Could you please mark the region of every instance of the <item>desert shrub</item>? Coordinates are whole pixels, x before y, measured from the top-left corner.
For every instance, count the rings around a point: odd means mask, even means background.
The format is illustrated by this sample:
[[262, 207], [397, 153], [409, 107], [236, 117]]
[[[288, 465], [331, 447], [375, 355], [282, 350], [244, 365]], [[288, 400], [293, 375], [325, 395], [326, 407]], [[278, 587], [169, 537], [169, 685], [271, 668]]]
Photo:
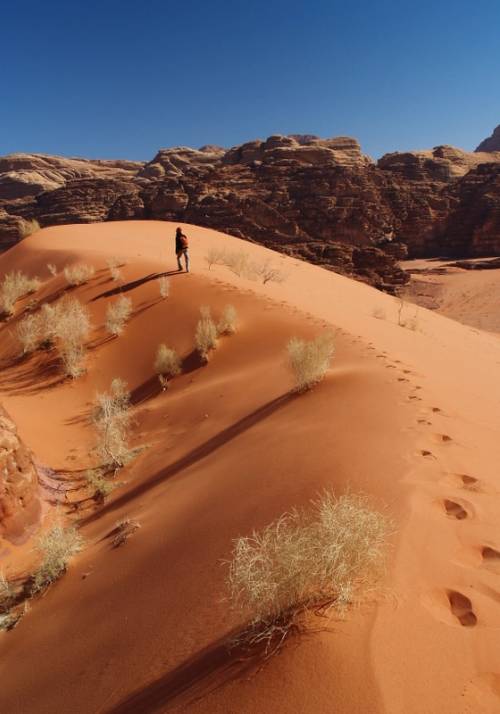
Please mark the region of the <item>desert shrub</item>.
[[121, 261], [117, 257], [112, 257], [107, 260], [107, 264], [112, 278], [114, 281], [118, 281], [122, 279], [122, 274], [120, 268], [122, 265]]
[[161, 276], [158, 281], [160, 296], [164, 299], [169, 296], [170, 288], [170, 282], [167, 276]]
[[23, 318], [18, 324], [16, 328], [16, 332], [23, 349], [23, 354], [28, 354], [36, 350], [41, 340], [41, 332], [42, 326], [40, 317], [40, 313], [36, 314], [37, 315], [30, 314]]
[[4, 573], [0, 572], [0, 613], [4, 613], [8, 611], [15, 600], [16, 596], [16, 590], [14, 586], [6, 579]]
[[106, 312], [106, 320], [105, 324], [108, 332], [113, 335], [118, 335], [122, 334], [126, 322], [130, 316], [132, 311], [132, 300], [128, 297], [121, 295], [115, 302], [108, 305]]
[[83, 365], [86, 353], [85, 343], [91, 330], [90, 315], [87, 307], [83, 305], [75, 298], [64, 298], [45, 312], [42, 318], [46, 320], [46, 331], [45, 338], [56, 343], [63, 365], [65, 374], [74, 378], [80, 376], [84, 371]]
[[129, 518], [128, 518], [117, 521], [113, 532], [112, 547], [116, 548], [122, 545], [141, 527], [139, 522]]
[[47, 532], [39, 536], [35, 543], [35, 550], [42, 556], [42, 562], [32, 576], [32, 592], [36, 593], [58, 579], [65, 571], [71, 557], [82, 549], [84, 542], [82, 537], [74, 527], [65, 527], [61, 524], [56, 524]]
[[280, 269], [272, 265], [269, 260], [264, 260], [264, 261], [252, 264], [252, 271], [264, 285], [269, 282], [273, 282], [280, 283], [284, 281], [286, 277], [284, 272]]
[[128, 444], [131, 425], [130, 404], [130, 395], [126, 382], [116, 377], [111, 383], [110, 392], [96, 394], [95, 404], [92, 416], [92, 420], [97, 432], [98, 437], [96, 451], [105, 464], [120, 468], [130, 461], [133, 453]]
[[40, 224], [35, 218], [30, 220], [23, 220], [21, 228], [21, 238], [25, 238], [29, 236], [40, 229]]
[[160, 344], [157, 351], [154, 367], [157, 374], [161, 378], [160, 381], [163, 389], [167, 389], [168, 378], [178, 375], [181, 371], [181, 361], [176, 351], [168, 347], [164, 344]]
[[14, 271], [6, 274], [0, 285], [0, 312], [10, 315], [13, 314], [15, 302], [20, 298], [26, 295], [34, 292], [40, 287], [41, 281], [37, 278], [30, 278], [19, 271]]
[[322, 380], [328, 369], [334, 354], [334, 342], [332, 332], [327, 332], [310, 341], [294, 338], [288, 343], [287, 348], [289, 363], [295, 378], [295, 390], [300, 392], [309, 389]]
[[92, 496], [97, 502], [102, 503], [105, 499], [116, 487], [117, 483], [109, 480], [100, 469], [91, 469], [86, 471], [85, 476], [88, 485], [92, 491]]
[[226, 266], [234, 273], [238, 276], [251, 278], [253, 274], [253, 266], [249, 258], [248, 254], [243, 251], [238, 251], [236, 252], [226, 252], [224, 256], [224, 265]]
[[209, 249], [208, 253], [206, 254], [205, 259], [207, 263], [210, 271], [212, 265], [217, 264], [222, 265], [226, 264], [227, 255], [225, 249], [217, 248], [214, 247]]
[[374, 308], [372, 312], [372, 316], [377, 319], [385, 320], [386, 318], [386, 311], [382, 308], [380, 307], [376, 307], [378, 308]]
[[95, 267], [82, 263], [70, 266], [67, 266], [64, 270], [64, 275], [67, 281], [70, 286], [78, 286], [86, 283], [95, 275]]
[[63, 300], [58, 303], [54, 304], [45, 303], [41, 306], [39, 314], [41, 337], [41, 347], [49, 347], [54, 344], [56, 332], [56, 326], [58, 321], [58, 317], [62, 311]]
[[54, 264], [50, 263], [47, 263], [47, 268], [49, 273], [54, 277], [57, 275], [57, 268]]
[[195, 334], [195, 346], [200, 356], [204, 361], [208, 361], [208, 357], [210, 350], [216, 349], [217, 343], [217, 329], [215, 324], [211, 317], [210, 309], [207, 307], [202, 307], [200, 310], [201, 316], [197, 324]]
[[412, 331], [416, 331], [418, 327], [418, 306], [416, 307], [414, 315], [407, 315], [409, 307], [405, 300], [402, 298], [399, 299], [398, 314], [398, 326], [408, 329]]
[[15, 613], [9, 611], [0, 614], [0, 630], [8, 631], [13, 629], [18, 623], [22, 616], [22, 614]]
[[306, 510], [294, 509], [248, 537], [239, 537], [234, 543], [227, 581], [233, 604], [245, 615], [247, 621], [239, 640], [249, 645], [265, 643], [267, 647], [281, 644], [289, 633], [304, 626], [304, 614], [311, 613], [326, 615], [333, 609], [341, 610], [361, 596], [364, 590], [375, 583], [383, 569], [389, 525], [387, 517], [372, 509], [364, 497], [349, 495], [338, 497], [326, 491]]
[[226, 305], [223, 311], [222, 315], [217, 324], [217, 333], [220, 335], [227, 335], [234, 334], [236, 330], [237, 313], [235, 308], [231, 305]]

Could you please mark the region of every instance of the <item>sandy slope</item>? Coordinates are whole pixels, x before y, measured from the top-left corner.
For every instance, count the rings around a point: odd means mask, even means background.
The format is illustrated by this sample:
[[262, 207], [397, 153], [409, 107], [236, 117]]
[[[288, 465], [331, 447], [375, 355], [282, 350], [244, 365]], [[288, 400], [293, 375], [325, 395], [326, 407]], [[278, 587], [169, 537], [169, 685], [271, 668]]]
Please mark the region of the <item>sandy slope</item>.
[[470, 326], [493, 332], [500, 333], [500, 269], [470, 270], [450, 266], [449, 261], [443, 261], [418, 259], [404, 262], [405, 270], [416, 271], [406, 289], [407, 299], [425, 307], [437, 310], [440, 313]]
[[[175, 267], [171, 248], [173, 224], [128, 222], [52, 228], [40, 231], [0, 259], [0, 270], [19, 268], [41, 274], [47, 261], [61, 266], [80, 256], [100, 269], [92, 282], [75, 292], [91, 306], [95, 326], [87, 376], [73, 383], [59, 382], [38, 357], [0, 372], [0, 398], [42, 464], [61, 470], [70, 485], [89, 464], [92, 433], [85, 419], [95, 390], [105, 388], [114, 375], [126, 378], [133, 392], [136, 418], [134, 441], [149, 447], [121, 474], [125, 482], [101, 509], [79, 509], [87, 545], [64, 578], [34, 605], [15, 631], [0, 635], [0, 711], [45, 713], [62, 712], [271, 712], [430, 714], [500, 711], [500, 558], [498, 481], [500, 408], [498, 387], [500, 340], [421, 308], [416, 331], [397, 326], [397, 300], [338, 275], [209, 230], [189, 227], [194, 273], [171, 276], [171, 297], [160, 302], [156, 276]], [[257, 674], [231, 665], [219, 641], [239, 623], [225, 602], [223, 558], [229, 555], [232, 538], [265, 523], [293, 505], [306, 502], [323, 486], [367, 491], [378, 505], [387, 504], [397, 524], [386, 594], [324, 631], [293, 644]], [[199, 306], [208, 303], [216, 313], [230, 301], [241, 315], [239, 333], [223, 341], [207, 367], [187, 369], [163, 395], [151, 378], [155, 347], [164, 340], [188, 357]], [[294, 398], [282, 351], [290, 335], [314, 335], [327, 325], [336, 329], [337, 357], [328, 379], [310, 394]], [[256, 260], [268, 257], [288, 273], [284, 284], [259, 285], [216, 265], [209, 271], [203, 260], [209, 246], [247, 250]], [[101, 325], [112, 284], [104, 267], [109, 254], [126, 260], [125, 281], [136, 311], [123, 337], [105, 342]], [[114, 550], [108, 536], [118, 518], [135, 517], [143, 526], [124, 547]], [[2, 566], [13, 574], [19, 562], [29, 567], [30, 547], [2, 543]], [[0, 357], [9, 360], [15, 347], [7, 329], [0, 330]], [[48, 297], [64, 286], [60, 277], [47, 281], [38, 295]]]

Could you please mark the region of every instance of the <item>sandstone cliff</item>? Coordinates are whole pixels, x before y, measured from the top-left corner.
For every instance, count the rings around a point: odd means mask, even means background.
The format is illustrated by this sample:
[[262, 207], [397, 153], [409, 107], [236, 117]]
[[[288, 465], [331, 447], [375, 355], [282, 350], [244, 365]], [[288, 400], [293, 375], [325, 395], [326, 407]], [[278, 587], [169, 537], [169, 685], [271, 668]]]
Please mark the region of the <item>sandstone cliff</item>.
[[491, 136], [482, 141], [476, 149], [475, 152], [500, 152], [500, 124], [494, 130]]
[[0, 159], [0, 245], [11, 246], [21, 235], [23, 219], [36, 218], [42, 226], [72, 222], [87, 222], [141, 218], [178, 220], [211, 227], [288, 252], [390, 290], [408, 279], [397, 263], [401, 257], [447, 255], [463, 257], [500, 253], [498, 168], [500, 164], [500, 152], [467, 152], [444, 145], [431, 150], [388, 154], [375, 163], [362, 152], [357, 140], [345, 136], [322, 140], [313, 135], [276, 136], [249, 142], [228, 150], [208, 145], [198, 150], [183, 146], [160, 150], [151, 162], [92, 161], [35, 155], [15, 155]]
[[0, 406], [0, 535], [9, 539], [16, 540], [21, 539], [26, 531], [38, 521], [40, 514], [40, 503], [38, 497], [38, 484], [37, 473], [31, 455], [18, 436], [16, 426]]

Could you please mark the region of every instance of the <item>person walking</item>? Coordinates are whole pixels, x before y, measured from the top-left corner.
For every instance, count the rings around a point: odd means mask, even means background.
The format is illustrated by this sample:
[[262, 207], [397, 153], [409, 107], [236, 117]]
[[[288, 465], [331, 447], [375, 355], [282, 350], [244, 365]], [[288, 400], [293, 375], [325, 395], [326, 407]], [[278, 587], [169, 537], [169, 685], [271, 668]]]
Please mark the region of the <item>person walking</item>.
[[187, 236], [183, 233], [181, 228], [179, 226], [176, 230], [175, 241], [175, 249], [177, 258], [178, 268], [179, 271], [182, 271], [181, 259], [184, 255], [186, 273], [189, 272], [190, 261], [189, 260], [188, 241]]

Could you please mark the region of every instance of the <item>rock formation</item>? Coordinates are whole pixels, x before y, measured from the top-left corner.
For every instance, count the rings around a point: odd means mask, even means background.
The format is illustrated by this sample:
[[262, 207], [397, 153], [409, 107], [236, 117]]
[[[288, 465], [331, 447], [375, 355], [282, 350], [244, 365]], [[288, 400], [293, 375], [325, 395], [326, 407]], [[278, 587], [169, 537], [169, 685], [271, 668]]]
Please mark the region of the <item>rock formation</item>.
[[36, 218], [42, 226], [65, 223], [133, 219], [177, 220], [211, 227], [302, 257], [389, 290], [407, 281], [407, 276], [398, 266], [398, 260], [406, 256], [449, 255], [455, 257], [483, 256], [500, 253], [498, 170], [500, 166], [500, 152], [467, 152], [448, 146], [438, 146], [432, 150], [387, 154], [376, 163], [362, 153], [357, 140], [345, 136], [322, 140], [313, 135], [272, 136], [265, 140], [255, 140], [227, 150], [209, 144], [198, 150], [186, 147], [161, 149], [150, 162], [92, 161], [35, 155], [16, 155], [0, 158], [0, 246], [12, 245], [20, 237], [24, 219]]
[[475, 152], [500, 152], [500, 124], [494, 130], [491, 136], [482, 141], [476, 149]]
[[18, 436], [16, 426], [0, 406], [0, 535], [11, 540], [20, 540], [25, 532], [38, 521], [40, 514], [40, 503], [38, 497], [38, 482], [36, 469], [31, 455]]

